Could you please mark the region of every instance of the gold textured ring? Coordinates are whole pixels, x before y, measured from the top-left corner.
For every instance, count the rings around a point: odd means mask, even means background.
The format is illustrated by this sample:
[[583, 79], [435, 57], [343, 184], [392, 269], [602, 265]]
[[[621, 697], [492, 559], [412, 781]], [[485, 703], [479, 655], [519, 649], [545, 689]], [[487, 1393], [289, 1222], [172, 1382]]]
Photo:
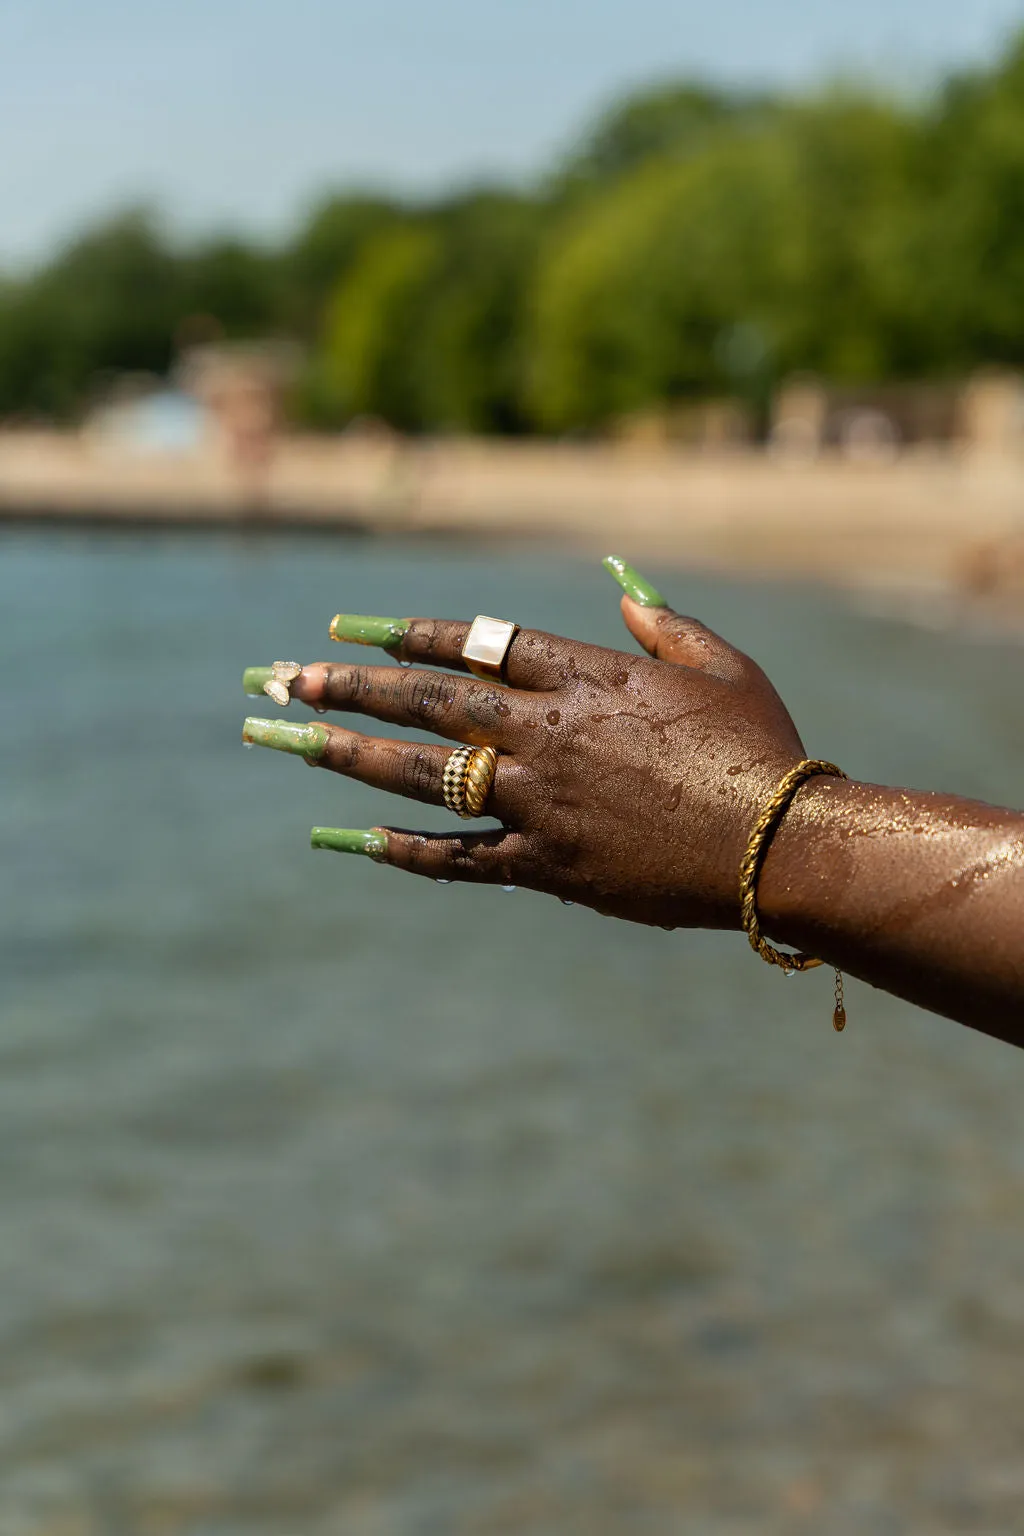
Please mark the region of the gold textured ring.
[[481, 678], [500, 680], [507, 652], [518, 627], [515, 623], [478, 615], [473, 621], [463, 646], [461, 654], [470, 672]]
[[460, 816], [466, 817], [466, 776], [470, 761], [474, 754], [475, 749], [470, 746], [462, 746], [452, 751], [445, 764], [442, 783], [443, 797], [446, 807]]
[[461, 813], [466, 819], [481, 816], [493, 783], [498, 755], [494, 748], [488, 747], [474, 749], [468, 763], [465, 776], [464, 798], [465, 808]]

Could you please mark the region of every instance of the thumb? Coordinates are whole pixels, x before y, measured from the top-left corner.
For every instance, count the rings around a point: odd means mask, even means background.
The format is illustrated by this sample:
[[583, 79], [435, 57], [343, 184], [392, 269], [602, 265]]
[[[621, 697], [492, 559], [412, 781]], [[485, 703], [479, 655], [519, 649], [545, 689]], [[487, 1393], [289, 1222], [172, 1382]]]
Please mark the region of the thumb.
[[666, 662], [687, 666], [730, 678], [736, 675], [740, 654], [697, 619], [680, 615], [670, 608], [656, 588], [619, 557], [609, 556], [602, 563], [624, 591], [621, 608], [626, 626], [647, 653]]

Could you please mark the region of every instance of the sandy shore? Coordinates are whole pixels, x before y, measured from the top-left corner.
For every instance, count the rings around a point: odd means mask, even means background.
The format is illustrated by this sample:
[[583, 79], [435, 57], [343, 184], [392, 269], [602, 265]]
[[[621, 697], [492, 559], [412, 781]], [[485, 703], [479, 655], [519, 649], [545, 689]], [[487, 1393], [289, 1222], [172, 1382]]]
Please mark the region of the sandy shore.
[[77, 434], [0, 433], [0, 518], [135, 524], [150, 521], [220, 525], [247, 521], [296, 526], [354, 526], [377, 532], [549, 537], [707, 568], [755, 574], [790, 574], [860, 587], [926, 591], [956, 590], [973, 581], [978, 551], [995, 550], [1001, 585], [1018, 591], [1015, 550], [1024, 543], [1024, 464], [1009, 458], [981, 459], [946, 450], [906, 455], [888, 464], [856, 464], [830, 456], [807, 462], [781, 461], [756, 452], [725, 455], [593, 445], [440, 440], [397, 443], [387, 440], [290, 438], [281, 442], [258, 493], [242, 483], [221, 454], [170, 457], [134, 454]]

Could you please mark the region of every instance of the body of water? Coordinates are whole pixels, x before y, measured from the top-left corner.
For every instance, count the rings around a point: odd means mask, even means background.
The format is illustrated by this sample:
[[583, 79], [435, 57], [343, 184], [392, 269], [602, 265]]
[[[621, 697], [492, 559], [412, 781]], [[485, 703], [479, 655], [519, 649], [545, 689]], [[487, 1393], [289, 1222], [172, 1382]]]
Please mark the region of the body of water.
[[[650, 932], [528, 893], [436, 886], [359, 860], [309, 852], [311, 824], [444, 826], [444, 813], [402, 806], [279, 754], [240, 750], [242, 665], [330, 656], [325, 627], [336, 610], [471, 617], [478, 609], [630, 649], [614, 586], [596, 563], [547, 552], [351, 541], [7, 533], [0, 541], [0, 629], [5, 664], [0, 789], [0, 1532], [8, 1536], [573, 1536], [1024, 1531], [1024, 1054], [849, 982], [846, 1034], [831, 1031], [829, 974], [786, 980], [757, 961], [741, 936]], [[1024, 799], [1024, 650], [848, 612], [834, 595], [698, 579], [656, 567], [649, 573], [671, 597], [759, 658], [791, 706], [809, 749], [865, 779], [955, 790], [1010, 805]]]

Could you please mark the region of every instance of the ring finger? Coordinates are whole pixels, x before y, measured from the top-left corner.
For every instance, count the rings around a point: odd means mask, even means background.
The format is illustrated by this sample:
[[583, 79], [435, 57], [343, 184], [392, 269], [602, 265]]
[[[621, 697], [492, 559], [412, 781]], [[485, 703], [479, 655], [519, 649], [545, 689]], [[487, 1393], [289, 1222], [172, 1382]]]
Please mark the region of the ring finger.
[[[319, 722], [300, 725], [282, 721], [250, 718], [245, 724], [242, 740], [301, 755], [311, 764], [380, 789], [429, 804], [444, 805], [444, 772], [454, 749], [446, 746], [378, 737]], [[499, 754], [491, 784], [481, 815], [496, 817], [510, 824], [514, 822], [515, 787], [521, 768], [510, 757]]]

